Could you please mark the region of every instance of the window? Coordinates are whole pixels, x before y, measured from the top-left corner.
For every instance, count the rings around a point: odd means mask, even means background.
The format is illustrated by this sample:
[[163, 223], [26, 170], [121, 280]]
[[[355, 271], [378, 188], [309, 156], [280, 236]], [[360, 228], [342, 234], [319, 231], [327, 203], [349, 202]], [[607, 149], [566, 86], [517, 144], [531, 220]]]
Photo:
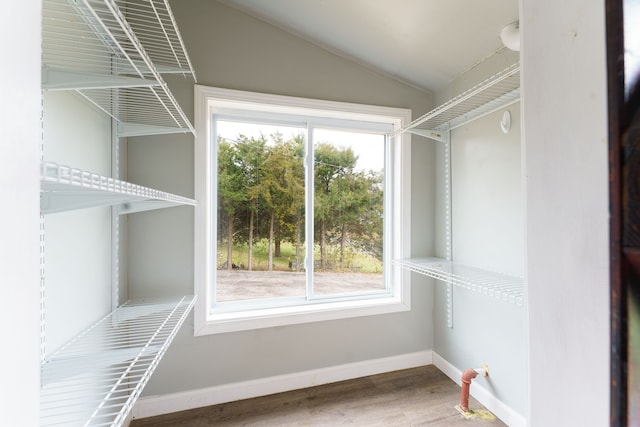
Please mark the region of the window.
[[409, 310], [408, 274], [393, 266], [393, 259], [408, 256], [409, 238], [409, 144], [394, 134], [410, 117], [409, 110], [303, 99], [196, 86], [195, 107], [196, 111], [195, 186], [197, 203], [195, 219], [196, 292], [199, 298], [196, 308], [196, 334], [204, 334]]

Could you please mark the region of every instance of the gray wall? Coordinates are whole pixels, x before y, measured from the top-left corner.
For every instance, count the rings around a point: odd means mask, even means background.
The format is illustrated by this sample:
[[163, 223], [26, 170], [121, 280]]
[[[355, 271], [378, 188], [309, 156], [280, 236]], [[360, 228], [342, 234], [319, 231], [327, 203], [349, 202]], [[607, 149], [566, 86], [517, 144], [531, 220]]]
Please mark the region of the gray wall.
[[[145, 395], [158, 395], [314, 369], [432, 349], [432, 289], [428, 280], [413, 275], [412, 312], [349, 319], [198, 337], [193, 337], [191, 322], [184, 327], [145, 389]], [[432, 96], [339, 57], [278, 29], [213, 1], [172, 1], [172, 7], [194, 65], [199, 84], [285, 95], [396, 107], [411, 108], [415, 118], [432, 108]], [[132, 297], [154, 295], [160, 293], [193, 293], [193, 210], [187, 207], [129, 215], [129, 292]], [[128, 145], [129, 181], [189, 196], [193, 194], [193, 139], [187, 135], [131, 139]], [[432, 251], [433, 198], [434, 184], [433, 147], [413, 144], [414, 193], [412, 198], [413, 252]], [[186, 80], [176, 78], [169, 80], [172, 89], [189, 116], [193, 116], [193, 84]]]
[[[47, 356], [105, 315], [111, 310], [111, 207], [98, 207], [45, 215], [44, 222], [45, 234], [45, 296], [46, 350]], [[43, 91], [43, 159], [106, 176], [111, 176], [111, 118], [72, 91]]]
[[[522, 181], [520, 123], [520, 104], [517, 103], [452, 131], [451, 136], [452, 221], [453, 235], [452, 240], [453, 258], [458, 262], [517, 276], [523, 277], [524, 249], [523, 187]], [[510, 133], [503, 133], [499, 124], [504, 111], [509, 111], [513, 120]]]

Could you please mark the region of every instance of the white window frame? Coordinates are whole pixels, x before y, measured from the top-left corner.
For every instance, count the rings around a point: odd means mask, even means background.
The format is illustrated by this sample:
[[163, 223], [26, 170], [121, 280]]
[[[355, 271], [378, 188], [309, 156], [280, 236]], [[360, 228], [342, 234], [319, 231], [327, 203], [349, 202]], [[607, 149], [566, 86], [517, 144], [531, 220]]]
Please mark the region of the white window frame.
[[[213, 125], [212, 118], [214, 114], [246, 109], [248, 105], [268, 115], [272, 113], [331, 119], [337, 117], [349, 120], [392, 124], [395, 133], [411, 120], [411, 109], [384, 107], [265, 94], [195, 85], [194, 94], [195, 127], [197, 133], [194, 149], [194, 187], [196, 203], [194, 221], [194, 292], [198, 297], [194, 311], [194, 335], [203, 335], [304, 323], [407, 311], [411, 309], [410, 272], [393, 265], [388, 280], [393, 281], [393, 292], [384, 296], [363, 296], [358, 299], [337, 300], [329, 298], [283, 307], [262, 306], [258, 303], [245, 310], [212, 312], [210, 291], [215, 268], [212, 235], [213, 219], [212, 210], [217, 208], [211, 199], [213, 162], [215, 145], [211, 143]], [[411, 170], [410, 135], [406, 132], [391, 139], [391, 208], [392, 222], [387, 245], [391, 245], [390, 255], [395, 259], [410, 258], [410, 218]]]

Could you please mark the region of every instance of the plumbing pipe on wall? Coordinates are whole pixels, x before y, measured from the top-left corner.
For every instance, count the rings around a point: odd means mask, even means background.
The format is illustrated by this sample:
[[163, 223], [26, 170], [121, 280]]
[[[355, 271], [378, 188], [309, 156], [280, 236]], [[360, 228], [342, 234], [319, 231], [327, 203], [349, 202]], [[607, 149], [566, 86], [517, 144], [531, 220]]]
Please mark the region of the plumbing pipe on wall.
[[483, 376], [488, 377], [489, 375], [489, 370], [487, 365], [483, 365], [483, 367], [479, 368], [470, 368], [466, 370], [462, 373], [461, 379], [462, 387], [460, 405], [461, 409], [465, 412], [469, 412], [469, 391], [471, 383], [473, 378], [476, 378], [478, 374], [482, 374]]

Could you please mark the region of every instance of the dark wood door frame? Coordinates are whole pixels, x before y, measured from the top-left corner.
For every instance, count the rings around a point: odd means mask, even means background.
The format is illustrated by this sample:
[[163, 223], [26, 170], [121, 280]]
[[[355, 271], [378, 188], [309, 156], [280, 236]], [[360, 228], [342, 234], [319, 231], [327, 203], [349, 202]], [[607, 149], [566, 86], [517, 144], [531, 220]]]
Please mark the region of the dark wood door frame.
[[631, 341], [631, 328], [639, 327], [630, 323], [640, 305], [631, 303], [640, 299], [640, 89], [631, 87], [631, 76], [625, 76], [625, 57], [624, 26], [637, 17], [624, 16], [624, 6], [629, 0], [606, 0], [606, 12], [609, 148], [610, 192], [610, 268], [611, 295], [610, 304], [611, 314], [610, 331], [611, 335], [610, 366], [611, 383], [610, 388], [610, 425], [616, 427], [639, 424], [640, 403], [633, 391], [638, 389], [638, 379], [629, 373], [638, 372], [636, 368], [640, 348], [635, 348]]

